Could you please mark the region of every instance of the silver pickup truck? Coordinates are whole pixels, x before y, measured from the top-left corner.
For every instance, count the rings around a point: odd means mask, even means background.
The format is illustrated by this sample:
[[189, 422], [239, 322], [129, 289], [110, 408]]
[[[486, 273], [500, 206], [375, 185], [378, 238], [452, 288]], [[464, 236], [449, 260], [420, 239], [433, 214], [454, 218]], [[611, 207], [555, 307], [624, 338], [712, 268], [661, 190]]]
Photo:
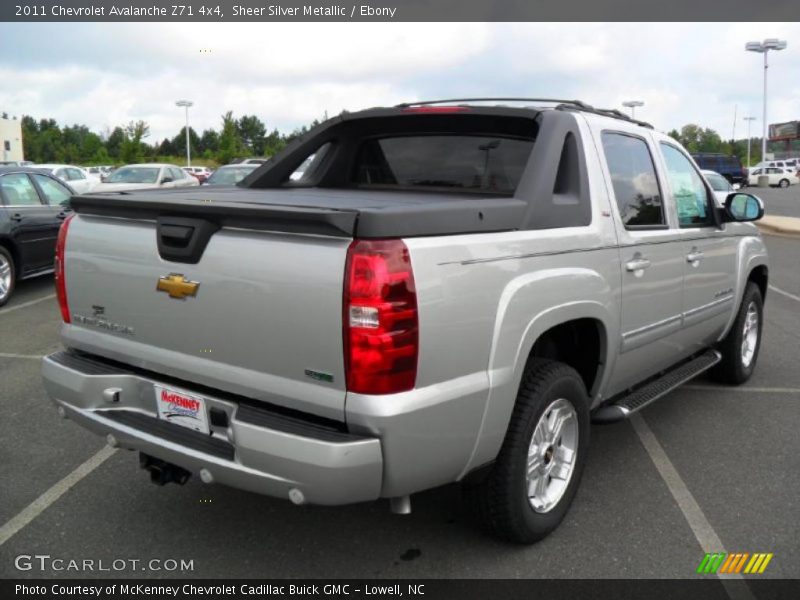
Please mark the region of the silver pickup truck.
[[136, 450], [155, 483], [184, 482], [194, 472], [204, 483], [219, 483], [304, 504], [338, 505], [387, 498], [394, 512], [409, 512], [412, 493], [454, 482], [462, 482], [470, 503], [490, 531], [507, 540], [529, 544], [549, 534], [562, 520], [576, 492], [587, 455], [591, 421], [620, 421], [703, 371], [732, 385], [747, 381], [755, 368], [762, 329], [762, 307], [768, 286], [768, 256], [753, 221], [763, 216], [763, 204], [751, 194], [733, 193], [720, 205], [691, 158], [675, 140], [619, 113], [572, 101], [433, 101], [345, 113], [320, 125], [235, 186], [76, 196], [71, 200], [75, 215], [63, 224], [57, 244], [56, 283], [65, 349], [43, 359], [43, 381], [60, 414], [105, 437], [111, 446]]

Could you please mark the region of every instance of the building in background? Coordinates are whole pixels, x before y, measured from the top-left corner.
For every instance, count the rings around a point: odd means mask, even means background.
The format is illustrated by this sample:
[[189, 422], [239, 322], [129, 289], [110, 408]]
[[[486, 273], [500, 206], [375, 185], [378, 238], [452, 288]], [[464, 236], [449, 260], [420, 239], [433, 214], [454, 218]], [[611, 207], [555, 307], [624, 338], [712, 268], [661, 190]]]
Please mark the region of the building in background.
[[15, 118], [11, 118], [4, 114], [0, 119], [0, 160], [5, 161], [24, 161], [22, 141], [21, 121]]
[[767, 159], [780, 159], [797, 157], [800, 153], [800, 121], [790, 121], [790, 122], [770, 124], [768, 129], [769, 135], [768, 139], [770, 152], [767, 153]]

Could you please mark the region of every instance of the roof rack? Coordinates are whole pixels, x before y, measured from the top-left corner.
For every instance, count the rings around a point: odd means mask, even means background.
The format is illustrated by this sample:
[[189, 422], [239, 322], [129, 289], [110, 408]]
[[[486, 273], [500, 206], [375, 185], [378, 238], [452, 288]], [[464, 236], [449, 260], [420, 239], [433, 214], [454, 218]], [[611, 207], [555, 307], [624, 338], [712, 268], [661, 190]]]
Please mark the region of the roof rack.
[[396, 108], [406, 108], [416, 106], [422, 106], [442, 104], [466, 104], [476, 102], [543, 102], [555, 104], [555, 110], [575, 110], [623, 120], [653, 129], [652, 125], [646, 122], [634, 119], [616, 109], [607, 109], [597, 108], [578, 100], [570, 100], [546, 98], [494, 97], [485, 97], [483, 98], [460, 98], [403, 103], [396, 105]]

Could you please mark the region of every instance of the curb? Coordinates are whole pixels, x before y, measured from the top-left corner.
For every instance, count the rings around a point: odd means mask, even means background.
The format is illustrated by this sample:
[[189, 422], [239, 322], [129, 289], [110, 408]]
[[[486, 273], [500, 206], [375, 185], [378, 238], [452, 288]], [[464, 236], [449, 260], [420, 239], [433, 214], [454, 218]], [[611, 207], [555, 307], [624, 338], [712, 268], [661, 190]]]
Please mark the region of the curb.
[[788, 217], [774, 217], [766, 216], [755, 223], [761, 232], [765, 234], [773, 234], [796, 237], [800, 237], [800, 219]]

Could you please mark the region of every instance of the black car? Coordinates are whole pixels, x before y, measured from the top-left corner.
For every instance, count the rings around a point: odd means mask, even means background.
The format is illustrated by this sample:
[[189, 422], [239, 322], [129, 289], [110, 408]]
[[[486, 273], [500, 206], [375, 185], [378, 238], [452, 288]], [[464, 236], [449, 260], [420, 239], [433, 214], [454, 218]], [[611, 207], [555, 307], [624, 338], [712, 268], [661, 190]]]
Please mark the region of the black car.
[[4, 305], [13, 294], [16, 280], [24, 279], [53, 272], [55, 245], [60, 225], [69, 214], [69, 199], [75, 193], [67, 185], [48, 173], [30, 167], [0, 166], [0, 306]]
[[733, 155], [727, 155], [719, 153], [699, 153], [691, 155], [701, 170], [708, 170], [717, 172], [726, 178], [731, 184], [736, 183], [746, 183], [747, 173], [738, 157]]

